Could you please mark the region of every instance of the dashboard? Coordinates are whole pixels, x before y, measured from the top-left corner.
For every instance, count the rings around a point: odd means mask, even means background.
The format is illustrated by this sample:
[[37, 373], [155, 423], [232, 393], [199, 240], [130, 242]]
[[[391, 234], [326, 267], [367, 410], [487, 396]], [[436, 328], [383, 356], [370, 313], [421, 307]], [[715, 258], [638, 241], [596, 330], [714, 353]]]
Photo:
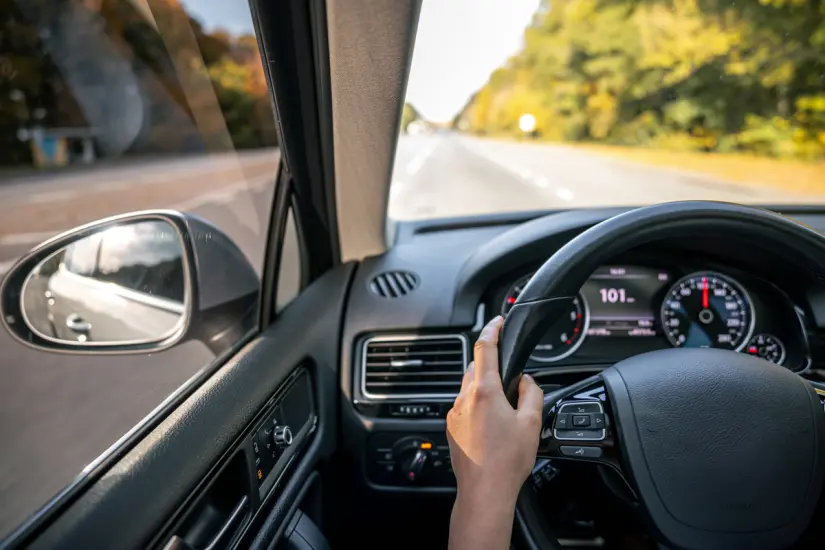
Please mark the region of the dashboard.
[[[573, 301], [568, 312], [551, 327], [531, 356], [531, 367], [536, 368], [558, 365], [597, 365], [616, 362], [632, 355], [669, 347], [713, 347], [751, 354], [796, 371], [805, 369], [808, 365], [804, 326], [795, 306], [780, 289], [764, 280], [728, 267], [654, 262], [644, 264], [614, 264], [602, 266], [593, 273]], [[493, 287], [489, 294], [488, 304], [491, 312], [506, 315], [532, 276], [532, 269]]]
[[[362, 481], [377, 492], [450, 493], [454, 488], [444, 420], [457, 394], [466, 365], [472, 358], [472, 345], [486, 321], [511, 309], [533, 274], [549, 257], [586, 229], [628, 209], [501, 214], [458, 219], [398, 223], [392, 248], [359, 264], [351, 286], [341, 337], [341, 406], [345, 449], [357, 461]], [[572, 384], [635, 354], [676, 347], [714, 347], [756, 355], [813, 379], [821, 379], [825, 368], [825, 278], [809, 270], [803, 261], [777, 246], [740, 238], [733, 231], [704, 234], [672, 235], [607, 259], [591, 273], [565, 315], [550, 326], [525, 367], [546, 390]], [[789, 209], [782, 213], [825, 233], [825, 211]]]

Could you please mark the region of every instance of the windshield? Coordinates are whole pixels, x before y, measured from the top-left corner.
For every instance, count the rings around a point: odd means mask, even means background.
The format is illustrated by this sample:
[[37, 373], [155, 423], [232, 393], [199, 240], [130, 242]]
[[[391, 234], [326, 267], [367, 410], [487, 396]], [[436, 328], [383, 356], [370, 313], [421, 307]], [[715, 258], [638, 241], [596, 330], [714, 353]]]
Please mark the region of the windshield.
[[392, 179], [389, 216], [398, 220], [432, 218], [499, 212], [618, 205], [641, 205], [687, 198], [766, 204], [825, 204], [825, 4], [807, 0], [539, 0], [424, 0], [419, 24]]

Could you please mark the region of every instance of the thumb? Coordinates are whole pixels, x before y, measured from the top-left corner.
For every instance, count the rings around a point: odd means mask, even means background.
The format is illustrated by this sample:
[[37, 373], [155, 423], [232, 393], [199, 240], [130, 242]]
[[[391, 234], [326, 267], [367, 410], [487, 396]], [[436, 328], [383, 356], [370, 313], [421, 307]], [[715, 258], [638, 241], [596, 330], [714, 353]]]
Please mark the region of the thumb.
[[542, 412], [544, 397], [544, 393], [531, 376], [527, 374], [522, 374], [518, 387], [519, 393], [517, 407], [518, 415], [537, 416], [540, 420]]

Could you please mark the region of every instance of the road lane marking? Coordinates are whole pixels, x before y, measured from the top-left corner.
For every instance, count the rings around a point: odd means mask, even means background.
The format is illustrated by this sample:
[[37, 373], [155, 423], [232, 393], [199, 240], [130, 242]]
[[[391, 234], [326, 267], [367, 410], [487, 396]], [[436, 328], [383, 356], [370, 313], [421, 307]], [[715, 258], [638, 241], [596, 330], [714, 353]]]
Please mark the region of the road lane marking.
[[440, 139], [437, 139], [429, 145], [411, 161], [407, 164], [406, 171], [408, 175], [413, 176], [419, 171], [425, 162], [438, 146], [440, 143]]
[[563, 200], [570, 202], [575, 198], [573, 192], [569, 189], [565, 187], [558, 187], [556, 190], [556, 195]]
[[273, 175], [267, 174], [247, 179], [236, 181], [225, 187], [190, 198], [180, 202], [170, 207], [171, 209], [184, 212], [189, 211], [207, 204], [226, 204], [236, 200], [236, 196], [240, 193], [246, 192], [250, 194], [254, 192], [263, 190], [269, 182], [275, 179]]
[[32, 204], [56, 202], [64, 201], [78, 196], [83, 192], [80, 190], [65, 190], [61, 191], [51, 191], [40, 193], [30, 195], [20, 202], [27, 204]]

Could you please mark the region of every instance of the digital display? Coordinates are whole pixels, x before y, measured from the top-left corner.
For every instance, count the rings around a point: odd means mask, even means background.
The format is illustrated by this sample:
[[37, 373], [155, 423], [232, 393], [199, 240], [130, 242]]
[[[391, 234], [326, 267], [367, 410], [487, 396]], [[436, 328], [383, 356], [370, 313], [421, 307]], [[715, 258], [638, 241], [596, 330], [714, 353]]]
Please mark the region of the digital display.
[[655, 323], [658, 308], [661, 302], [660, 292], [671, 282], [671, 274], [664, 270], [630, 266], [604, 266], [595, 271], [582, 288], [582, 294], [587, 304], [590, 315], [589, 327], [587, 331], [587, 336], [636, 337], [656, 336]]

